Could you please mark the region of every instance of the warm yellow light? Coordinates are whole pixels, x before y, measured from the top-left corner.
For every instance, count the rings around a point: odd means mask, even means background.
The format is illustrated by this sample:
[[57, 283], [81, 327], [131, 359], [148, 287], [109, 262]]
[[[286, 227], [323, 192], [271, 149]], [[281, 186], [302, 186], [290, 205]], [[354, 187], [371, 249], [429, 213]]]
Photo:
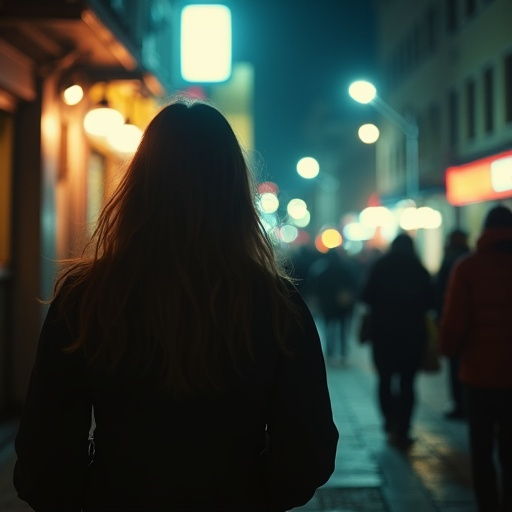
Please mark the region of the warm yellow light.
[[326, 247], [330, 249], [338, 247], [342, 244], [342, 237], [338, 230], [333, 228], [329, 228], [322, 232], [321, 237], [322, 242]]
[[378, 127], [373, 124], [369, 123], [361, 126], [358, 131], [358, 135], [361, 141], [367, 144], [375, 143], [378, 139], [380, 134]]
[[355, 100], [360, 103], [365, 104], [370, 103], [376, 96], [377, 92], [375, 87], [369, 82], [363, 80], [359, 80], [352, 83], [349, 88], [349, 95]]
[[232, 59], [231, 12], [229, 8], [223, 5], [188, 5], [183, 8], [181, 14], [181, 75], [185, 81], [198, 83], [207, 82], [221, 82], [227, 80], [231, 74]]
[[131, 124], [124, 124], [107, 135], [107, 141], [115, 151], [122, 153], [134, 153], [137, 149], [140, 143], [142, 135], [142, 130], [135, 125]]
[[319, 173], [320, 168], [317, 160], [311, 157], [304, 157], [299, 160], [296, 167], [298, 174], [302, 177], [306, 179], [311, 179], [316, 177]]
[[82, 99], [84, 95], [83, 88], [79, 85], [75, 84], [68, 87], [63, 91], [63, 100], [65, 104], [72, 106], [78, 104]]
[[105, 106], [101, 106], [88, 112], [84, 118], [84, 128], [88, 134], [98, 136], [106, 136], [122, 126], [124, 123], [124, 117], [119, 111]]

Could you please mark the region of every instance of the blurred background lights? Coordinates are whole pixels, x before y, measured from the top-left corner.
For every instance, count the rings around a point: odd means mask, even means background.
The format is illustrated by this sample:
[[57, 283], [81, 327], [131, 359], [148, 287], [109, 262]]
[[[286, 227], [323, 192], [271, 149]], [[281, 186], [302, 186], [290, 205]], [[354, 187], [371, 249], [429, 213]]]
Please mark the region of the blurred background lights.
[[311, 215], [309, 211], [310, 210], [306, 210], [301, 218], [292, 218], [292, 221], [295, 226], [302, 228], [304, 228], [308, 226], [311, 220]]
[[117, 130], [124, 124], [124, 117], [119, 111], [105, 106], [100, 106], [89, 111], [84, 118], [84, 128], [88, 134], [98, 136], [104, 136]]
[[138, 147], [142, 136], [142, 130], [133, 124], [124, 124], [118, 129], [107, 136], [107, 141], [113, 148], [115, 150], [121, 153], [134, 153]]
[[385, 207], [381, 206], [376, 206], [374, 207], [367, 207], [360, 213], [359, 217], [359, 221], [364, 227], [374, 228], [378, 226], [386, 226], [395, 222], [391, 211]]
[[376, 89], [372, 84], [368, 82], [363, 80], [359, 80], [352, 83], [349, 88], [349, 95], [355, 100], [360, 103], [365, 104], [369, 103], [375, 98], [377, 93]]
[[259, 184], [258, 185], [258, 190], [259, 194], [262, 194], [268, 192], [276, 194], [279, 192], [279, 188], [276, 183], [268, 181], [266, 181]]
[[413, 207], [407, 207], [402, 210], [399, 220], [399, 224], [401, 228], [407, 231], [415, 230], [420, 227], [417, 208]]
[[358, 222], [352, 222], [345, 225], [343, 229], [343, 233], [344, 237], [348, 240], [355, 241], [359, 241], [368, 240], [372, 238], [375, 232], [375, 228], [366, 226]]
[[63, 92], [63, 100], [66, 105], [72, 106], [78, 104], [82, 99], [84, 95], [83, 88], [79, 85], [75, 84], [66, 88]]
[[378, 128], [374, 124], [368, 123], [361, 126], [358, 131], [358, 135], [361, 141], [367, 144], [375, 143], [378, 139], [380, 134]]
[[307, 210], [307, 206], [305, 202], [301, 199], [296, 198], [288, 202], [287, 208], [287, 212], [290, 217], [294, 219], [299, 219], [303, 218]]
[[440, 227], [442, 223], [442, 217], [440, 212], [429, 207], [421, 207], [417, 209], [418, 222], [420, 227], [424, 229], [436, 229]]
[[320, 168], [317, 160], [311, 157], [304, 157], [299, 160], [296, 167], [298, 174], [302, 177], [306, 179], [311, 179], [316, 177], [319, 173]]
[[321, 233], [321, 240], [325, 247], [329, 249], [333, 248], [338, 247], [342, 244], [342, 237], [339, 231], [333, 228], [328, 228]]
[[295, 226], [287, 224], [285, 224], [280, 228], [279, 233], [281, 240], [286, 243], [291, 243], [295, 241], [297, 239], [298, 235], [298, 230]]
[[276, 195], [270, 192], [265, 193], [261, 194], [259, 202], [261, 211], [268, 214], [276, 212], [279, 207], [279, 201]]
[[231, 12], [229, 8], [223, 5], [210, 4], [187, 5], [181, 11], [181, 44], [180, 48], [181, 60], [181, 74], [183, 79], [189, 82], [222, 82], [227, 80], [231, 74], [232, 59], [231, 36]]

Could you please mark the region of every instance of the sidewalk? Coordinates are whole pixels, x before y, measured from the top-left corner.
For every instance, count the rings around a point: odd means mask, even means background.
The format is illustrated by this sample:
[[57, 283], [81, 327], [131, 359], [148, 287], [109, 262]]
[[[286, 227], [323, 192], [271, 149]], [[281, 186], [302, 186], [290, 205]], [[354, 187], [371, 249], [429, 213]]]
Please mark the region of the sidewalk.
[[328, 367], [328, 378], [334, 415], [340, 434], [335, 471], [330, 480], [320, 489], [309, 503], [297, 510], [303, 512], [476, 512], [471, 486], [466, 423], [446, 420], [443, 413], [449, 401], [447, 367], [444, 360], [439, 374], [420, 374], [417, 383], [417, 403], [413, 418], [412, 436], [416, 441], [406, 453], [389, 445], [382, 429], [382, 422], [376, 404], [376, 378], [371, 361], [370, 347], [358, 345], [353, 336], [349, 344], [349, 360], [344, 366]]
[[[375, 376], [370, 360], [369, 347], [359, 345], [352, 339], [350, 345], [349, 359], [347, 365], [328, 368], [328, 377], [335, 420], [340, 433], [336, 470], [327, 484], [321, 488], [307, 505], [295, 510], [304, 512], [475, 512], [470, 481], [470, 472], [465, 423], [448, 421], [443, 418], [443, 411], [448, 401], [446, 367], [437, 375], [420, 375], [417, 387], [418, 401], [414, 416], [414, 428], [412, 434], [416, 441], [407, 454], [388, 445], [382, 429], [375, 399]], [[20, 512], [32, 510], [17, 498], [11, 482], [14, 457], [12, 442], [3, 443], [0, 437], [0, 512]], [[0, 436], [6, 438], [15, 429], [13, 423], [0, 430]]]

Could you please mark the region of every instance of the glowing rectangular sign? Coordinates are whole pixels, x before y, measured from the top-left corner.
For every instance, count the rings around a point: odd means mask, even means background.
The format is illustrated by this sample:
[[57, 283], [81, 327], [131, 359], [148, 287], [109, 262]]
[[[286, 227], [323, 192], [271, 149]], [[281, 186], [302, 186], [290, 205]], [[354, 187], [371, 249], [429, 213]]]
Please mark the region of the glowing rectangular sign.
[[459, 166], [454, 166], [447, 169], [445, 174], [447, 201], [453, 205], [459, 206], [472, 203], [508, 197], [512, 197], [512, 150]]
[[215, 4], [198, 4], [185, 6], [182, 10], [181, 15], [180, 59], [181, 75], [185, 81], [193, 83], [213, 83], [226, 81], [231, 76], [232, 58], [232, 51], [231, 12], [227, 6]]

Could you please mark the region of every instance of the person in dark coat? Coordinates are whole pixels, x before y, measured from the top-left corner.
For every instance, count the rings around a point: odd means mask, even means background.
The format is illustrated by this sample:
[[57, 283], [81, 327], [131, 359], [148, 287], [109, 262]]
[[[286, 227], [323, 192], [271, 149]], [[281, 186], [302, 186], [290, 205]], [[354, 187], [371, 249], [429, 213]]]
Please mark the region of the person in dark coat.
[[338, 249], [331, 249], [311, 266], [308, 276], [310, 293], [317, 302], [320, 315], [322, 318], [325, 329], [326, 354], [328, 361], [335, 362], [336, 356], [340, 357], [340, 362], [344, 362], [348, 354], [348, 342], [352, 315], [357, 294], [357, 278], [355, 266], [351, 265], [347, 257], [338, 253]]
[[[440, 268], [435, 280], [436, 304], [437, 319], [441, 318], [446, 290], [450, 273], [454, 265], [459, 258], [468, 254], [470, 250], [468, 243], [468, 236], [466, 232], [460, 229], [456, 229], [449, 233], [444, 255]], [[449, 367], [449, 386], [452, 402], [451, 409], [444, 414], [447, 419], [464, 419], [466, 416], [465, 403], [462, 386], [458, 377], [459, 363], [459, 356], [448, 357]]]
[[483, 231], [477, 242], [476, 251], [464, 257], [456, 263], [449, 280], [440, 326], [440, 351], [448, 357], [460, 356], [459, 377], [466, 391], [470, 449], [474, 490], [479, 512], [512, 512], [512, 211], [501, 204], [490, 209], [485, 219]]
[[[250, 173], [241, 148], [226, 118], [209, 104], [179, 97], [160, 111], [150, 123], [120, 185], [101, 214], [90, 246], [92, 251], [68, 265], [60, 276], [39, 340], [37, 355], [15, 443], [17, 458], [13, 479], [19, 497], [37, 511], [91, 511], [283, 512], [305, 504], [334, 471], [338, 433], [333, 420], [320, 339], [308, 308], [278, 263], [254, 206]], [[92, 413], [95, 421], [93, 461], [88, 454]]]
[[406, 234], [400, 234], [393, 241], [389, 251], [376, 261], [370, 271], [367, 281], [362, 290], [361, 299], [371, 310], [372, 320], [372, 349], [373, 359], [378, 375], [378, 400], [384, 423], [384, 429], [389, 435], [390, 442], [401, 448], [407, 448], [413, 441], [410, 436], [411, 420], [415, 402], [414, 384], [424, 351], [427, 339], [426, 324], [425, 320], [426, 314], [434, 305], [433, 287], [430, 274], [424, 267], [415, 253], [412, 238]]

